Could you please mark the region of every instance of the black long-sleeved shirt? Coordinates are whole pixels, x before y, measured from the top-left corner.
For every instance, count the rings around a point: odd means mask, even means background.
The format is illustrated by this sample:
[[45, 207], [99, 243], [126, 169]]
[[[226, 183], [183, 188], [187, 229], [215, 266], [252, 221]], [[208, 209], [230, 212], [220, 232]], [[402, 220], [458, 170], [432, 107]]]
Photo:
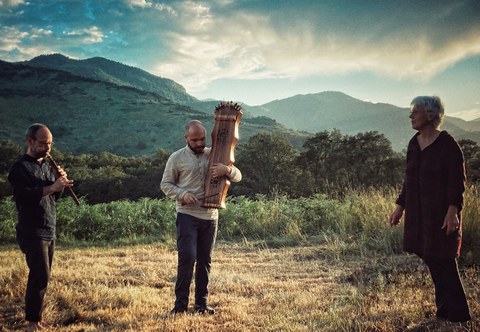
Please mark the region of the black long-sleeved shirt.
[[8, 179], [13, 188], [13, 194], [15, 201], [18, 214], [18, 223], [16, 227], [17, 235], [17, 239], [19, 242], [27, 240], [31, 238], [41, 238], [47, 240], [56, 240], [56, 210], [55, 203], [62, 193], [57, 193], [43, 196], [43, 188], [52, 184], [55, 180], [55, 174], [50, 164], [45, 159], [40, 163], [32, 156], [25, 154], [14, 162], [9, 172]]

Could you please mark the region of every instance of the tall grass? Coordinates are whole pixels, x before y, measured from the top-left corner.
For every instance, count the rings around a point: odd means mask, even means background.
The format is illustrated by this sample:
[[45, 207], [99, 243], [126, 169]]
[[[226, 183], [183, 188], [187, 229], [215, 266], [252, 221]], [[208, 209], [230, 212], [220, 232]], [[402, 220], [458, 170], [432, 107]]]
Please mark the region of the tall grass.
[[157, 200], [144, 198], [136, 202], [125, 200], [92, 205], [82, 204], [78, 207], [69, 200], [62, 200], [59, 205], [57, 222], [58, 226], [59, 238], [64, 241], [70, 242], [77, 241], [86, 241], [109, 242], [121, 240], [134, 241], [139, 238], [156, 237], [157, 241], [164, 241], [173, 237], [174, 229], [175, 212], [173, 202], [169, 200]]
[[462, 253], [461, 258], [463, 262], [469, 265], [475, 265], [480, 266], [480, 186], [470, 185], [472, 186], [467, 187], [462, 214], [463, 214], [463, 221], [462, 230], [463, 234], [462, 239]]
[[[45, 321], [55, 324], [54, 331], [315, 331], [465, 331], [464, 326], [452, 326], [434, 319], [435, 311], [433, 286], [427, 269], [421, 260], [402, 253], [402, 227], [390, 228], [386, 219], [393, 209], [397, 191], [388, 188], [351, 191], [341, 197], [315, 196], [307, 198], [291, 199], [283, 195], [250, 199], [243, 197], [229, 198], [227, 209], [221, 210], [219, 224], [219, 244], [216, 248], [209, 291], [209, 303], [218, 310], [214, 316], [182, 315], [172, 318], [165, 315], [173, 306], [177, 256], [172, 244], [175, 234], [175, 210], [172, 200], [142, 199], [138, 201], [120, 201], [103, 204], [75, 206], [70, 199], [62, 199], [58, 205], [58, 242], [74, 246], [58, 246], [51, 281], [46, 299]], [[471, 331], [479, 331], [480, 297], [480, 281], [476, 265], [480, 266], [479, 188], [472, 186], [466, 190], [463, 225], [464, 235], [461, 272], [472, 314]], [[28, 270], [20, 250], [5, 246], [0, 252], [0, 331], [20, 331], [23, 326], [23, 299]], [[0, 241], [14, 243], [16, 218], [14, 203], [10, 198], [0, 201]], [[99, 247], [90, 244], [132, 244], [151, 242], [146, 245]]]
[[[398, 191], [392, 188], [382, 189], [351, 190], [341, 197], [329, 197], [325, 195], [317, 195], [306, 198], [291, 199], [284, 195], [277, 195], [273, 197], [259, 196], [252, 200], [241, 196], [228, 199], [227, 208], [220, 211], [219, 228], [219, 240], [258, 243], [268, 246], [278, 246], [328, 242], [348, 250], [356, 250], [360, 254], [368, 254], [373, 250], [388, 254], [394, 254], [402, 252], [402, 226], [392, 228], [388, 226], [388, 216], [393, 210]], [[59, 241], [65, 243], [110, 243], [173, 242], [175, 234], [175, 210], [173, 201], [168, 199], [159, 200], [146, 198], [134, 202], [125, 200], [108, 203], [89, 205], [84, 202], [78, 207], [71, 200], [66, 198], [59, 201], [57, 217], [57, 228]], [[465, 202], [463, 212], [463, 246], [461, 262], [471, 265], [480, 265], [480, 203], [478, 186], [469, 186], [465, 193]], [[5, 199], [0, 202], [0, 242], [14, 242], [16, 215], [13, 200]]]

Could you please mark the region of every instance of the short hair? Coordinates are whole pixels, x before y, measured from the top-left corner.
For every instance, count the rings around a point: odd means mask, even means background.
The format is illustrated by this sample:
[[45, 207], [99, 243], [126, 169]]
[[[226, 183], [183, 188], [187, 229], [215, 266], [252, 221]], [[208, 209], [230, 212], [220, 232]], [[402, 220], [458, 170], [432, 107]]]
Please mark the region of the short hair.
[[185, 126], [185, 134], [187, 134], [189, 132], [190, 128], [195, 126], [199, 126], [205, 129], [205, 127], [201, 121], [197, 120], [189, 120]]
[[28, 128], [25, 134], [26, 138], [30, 137], [32, 138], [36, 138], [36, 135], [39, 130], [43, 128], [47, 129], [49, 128], [45, 125], [40, 123], [34, 123]]
[[416, 105], [421, 105], [426, 112], [434, 113], [435, 117], [433, 120], [434, 127], [437, 129], [440, 127], [443, 122], [445, 114], [444, 113], [444, 106], [441, 100], [438, 96], [419, 96], [414, 98], [410, 104], [411, 108]]

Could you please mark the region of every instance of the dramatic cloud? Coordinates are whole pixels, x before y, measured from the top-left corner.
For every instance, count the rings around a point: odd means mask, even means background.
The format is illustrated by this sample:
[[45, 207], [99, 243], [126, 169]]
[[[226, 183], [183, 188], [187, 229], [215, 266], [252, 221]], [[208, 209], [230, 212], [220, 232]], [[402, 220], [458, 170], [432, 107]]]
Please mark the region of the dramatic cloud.
[[[381, 18], [364, 10], [364, 18], [345, 27], [337, 22], [337, 29], [331, 27], [331, 20], [316, 20], [307, 14], [306, 20], [300, 20], [301, 15], [297, 14], [299, 21], [283, 26], [283, 18], [274, 12], [269, 15], [248, 10], [240, 10], [229, 16], [214, 15], [213, 10], [204, 3], [186, 2], [177, 9], [179, 15], [175, 25], [180, 28], [169, 33], [166, 45], [171, 45], [170, 56], [162, 59], [151, 69], [159, 75], [171, 77], [196, 92], [209, 82], [220, 78], [257, 79], [285, 77], [294, 78], [312, 75], [328, 75], [367, 71], [397, 79], [410, 78], [421, 81], [427, 81], [442, 71], [465, 58], [480, 54], [480, 22], [455, 28], [455, 23], [462, 18], [468, 8], [459, 8], [458, 4], [428, 11], [428, 17], [423, 17], [424, 13], [404, 12], [406, 24], [389, 22], [390, 17]], [[420, 19], [431, 24], [413, 23]], [[376, 23], [373, 28], [366, 25], [369, 21]], [[353, 33], [352, 26], [359, 25]]]
[[[469, 59], [480, 56], [480, 0], [438, 0], [434, 3], [423, 1], [393, 1], [355, 2], [346, 0], [324, 1], [303, 0], [274, 2], [269, 1], [221, 0], [204, 1], [184, 0], [113, 0], [91, 1], [51, 0], [34, 1], [0, 0], [0, 59], [7, 61], [26, 60], [44, 53], [61, 53], [76, 58], [100, 56], [141, 68], [160, 76], [170, 78], [180, 83], [192, 94], [201, 94], [221, 80], [243, 81], [246, 86], [264, 80], [289, 81], [309, 80], [315, 77], [317, 82], [330, 82], [333, 77], [377, 78], [380, 85], [387, 81], [397, 89], [400, 83], [425, 86], [450, 69]], [[365, 92], [360, 98], [379, 100]], [[330, 84], [319, 85], [315, 88], [338, 88]], [[472, 91], [479, 83], [469, 83]], [[463, 105], [462, 109], [476, 108]], [[407, 90], [408, 99], [412, 92]]]

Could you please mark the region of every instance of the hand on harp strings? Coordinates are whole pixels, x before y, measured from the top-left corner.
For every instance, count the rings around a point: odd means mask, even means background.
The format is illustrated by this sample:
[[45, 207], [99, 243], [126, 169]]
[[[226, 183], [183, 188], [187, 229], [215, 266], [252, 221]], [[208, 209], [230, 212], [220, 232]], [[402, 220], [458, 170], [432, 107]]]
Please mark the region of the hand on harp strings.
[[[70, 186], [65, 186], [66, 190], [67, 188], [68, 193], [71, 197], [75, 203], [77, 205], [81, 204], [78, 198]], [[52, 157], [48, 152], [46, 157], [51, 161], [51, 162], [54, 167], [54, 169], [56, 177], [57, 178], [61, 176], [58, 171], [59, 166], [56, 163]]]
[[[181, 204], [182, 206], [189, 205], [196, 205], [201, 203], [200, 201], [196, 200], [195, 203], [191, 203], [183, 202]], [[214, 193], [216, 194], [212, 194], [204, 197], [203, 200], [205, 200], [205, 199], [220, 195], [220, 193]]]
[[219, 193], [214, 193], [216, 194], [212, 194], [204, 197], [204, 199], [210, 198], [221, 194]]

